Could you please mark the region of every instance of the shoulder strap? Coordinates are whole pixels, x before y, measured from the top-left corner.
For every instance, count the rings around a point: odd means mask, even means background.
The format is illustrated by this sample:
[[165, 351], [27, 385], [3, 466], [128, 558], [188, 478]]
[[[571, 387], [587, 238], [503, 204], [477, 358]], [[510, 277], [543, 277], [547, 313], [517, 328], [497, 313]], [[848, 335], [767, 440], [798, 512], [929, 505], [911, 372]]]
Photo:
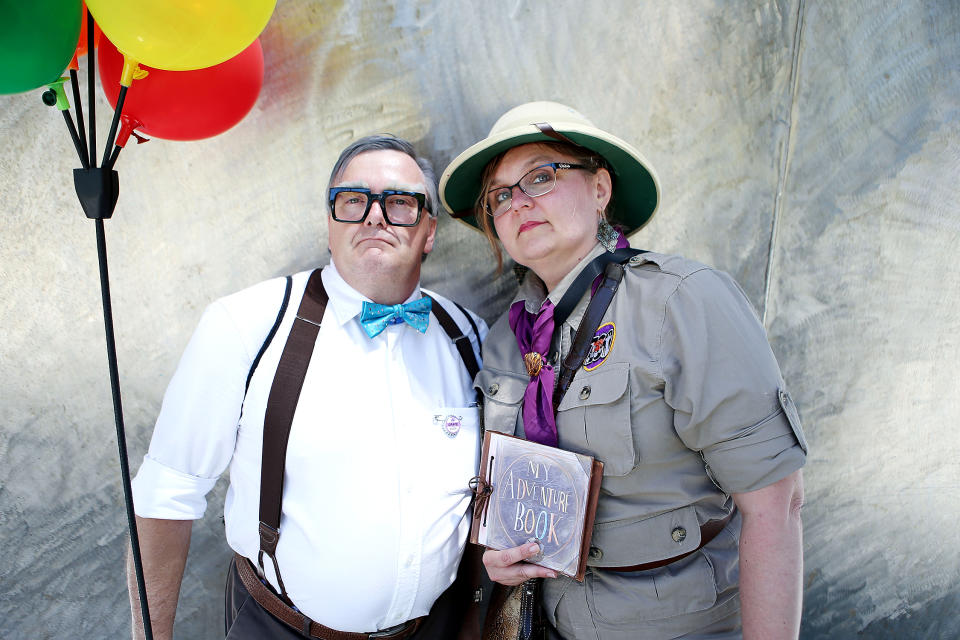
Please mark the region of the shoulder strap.
[[285, 279], [286, 280], [284, 296], [278, 313], [274, 323], [252, 363], [246, 379], [244, 397], [248, 390], [252, 377], [263, 355], [271, 343], [285, 314], [290, 299], [292, 284], [292, 278], [289, 274]]
[[567, 318], [595, 278], [604, 272], [606, 265], [613, 263], [622, 264], [634, 256], [647, 251], [629, 248], [623, 248], [610, 252], [604, 252], [589, 263], [577, 277], [557, 304], [554, 311], [554, 318], [555, 326], [559, 327]]
[[455, 301], [452, 301], [454, 305], [458, 308], [467, 320], [471, 327], [473, 334], [477, 336], [478, 344], [480, 343], [479, 330], [470, 313], [461, 305]]
[[553, 409], [555, 414], [561, 401], [577, 371], [583, 363], [589, 350], [592, 338], [613, 298], [624, 274], [623, 264], [618, 261], [607, 261], [605, 265], [603, 281], [589, 303], [575, 335], [572, 347], [562, 363], [553, 397]]
[[[425, 293], [424, 296], [432, 300], [432, 310], [444, 331], [455, 345], [472, 382], [476, 376], [480, 368], [469, 338], [461, 332], [459, 327], [452, 317], [435, 298]], [[458, 304], [457, 306], [468, 319], [479, 343], [479, 335], [475, 324], [469, 314]]]
[[321, 279], [321, 270], [317, 269], [311, 273], [302, 299], [281, 356], [268, 398], [264, 419], [259, 517], [260, 549], [258, 555], [258, 563], [263, 571], [263, 554], [267, 554], [272, 561], [283, 599], [289, 602], [282, 580], [275, 555], [278, 542], [286, 451], [292, 422], [308, 365], [310, 361], [328, 298]]

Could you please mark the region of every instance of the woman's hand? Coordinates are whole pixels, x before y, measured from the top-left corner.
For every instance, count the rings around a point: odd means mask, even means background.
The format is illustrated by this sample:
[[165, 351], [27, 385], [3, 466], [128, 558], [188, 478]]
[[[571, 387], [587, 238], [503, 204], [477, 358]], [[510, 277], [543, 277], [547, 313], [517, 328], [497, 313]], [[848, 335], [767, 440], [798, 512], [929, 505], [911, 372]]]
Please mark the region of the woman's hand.
[[483, 554], [483, 563], [491, 580], [509, 586], [518, 585], [531, 578], [557, 578], [557, 573], [553, 570], [524, 562], [525, 560], [535, 556], [541, 551], [538, 543], [533, 542], [516, 547], [500, 551], [488, 550]]

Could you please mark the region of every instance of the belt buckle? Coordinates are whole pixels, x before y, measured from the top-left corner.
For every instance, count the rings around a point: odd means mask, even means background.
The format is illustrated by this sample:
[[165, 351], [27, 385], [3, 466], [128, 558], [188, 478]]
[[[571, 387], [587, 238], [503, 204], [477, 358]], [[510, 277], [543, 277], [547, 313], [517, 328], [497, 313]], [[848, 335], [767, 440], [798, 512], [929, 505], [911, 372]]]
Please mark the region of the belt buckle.
[[412, 625], [415, 620], [409, 620], [407, 621], [384, 630], [369, 634], [368, 638], [372, 640], [378, 638], [390, 638], [404, 631]]

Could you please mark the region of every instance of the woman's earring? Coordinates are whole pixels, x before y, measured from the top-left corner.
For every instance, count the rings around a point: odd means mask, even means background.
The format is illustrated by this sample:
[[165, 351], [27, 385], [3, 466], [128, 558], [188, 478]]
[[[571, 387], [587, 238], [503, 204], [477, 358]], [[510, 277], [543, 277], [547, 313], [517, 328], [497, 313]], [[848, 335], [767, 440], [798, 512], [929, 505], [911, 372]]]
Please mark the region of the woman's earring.
[[617, 230], [609, 224], [606, 220], [601, 217], [597, 229], [597, 240], [603, 245], [607, 251], [611, 253], [615, 251], [619, 234]]

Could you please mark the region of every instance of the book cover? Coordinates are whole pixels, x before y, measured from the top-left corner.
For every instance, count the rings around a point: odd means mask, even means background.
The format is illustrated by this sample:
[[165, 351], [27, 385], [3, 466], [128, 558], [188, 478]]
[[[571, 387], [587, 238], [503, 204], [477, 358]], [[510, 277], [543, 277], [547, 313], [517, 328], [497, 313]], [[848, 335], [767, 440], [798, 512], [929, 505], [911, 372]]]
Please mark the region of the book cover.
[[528, 561], [582, 581], [584, 575], [602, 473], [602, 463], [588, 456], [528, 441], [488, 430], [484, 438], [479, 479], [470, 538], [472, 542], [497, 550], [511, 548], [536, 540], [541, 544], [542, 553]]

